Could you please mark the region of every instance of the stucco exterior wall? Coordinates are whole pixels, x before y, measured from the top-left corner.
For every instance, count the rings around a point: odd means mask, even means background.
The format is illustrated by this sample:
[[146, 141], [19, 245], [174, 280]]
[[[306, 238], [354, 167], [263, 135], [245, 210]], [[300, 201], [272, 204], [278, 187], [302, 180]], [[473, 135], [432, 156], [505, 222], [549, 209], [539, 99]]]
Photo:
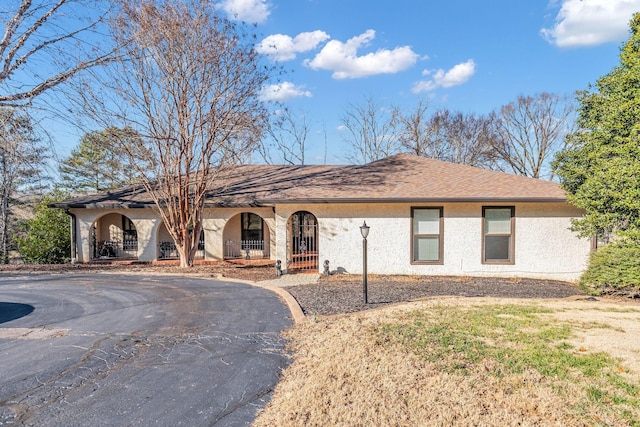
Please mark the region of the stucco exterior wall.
[[[362, 239], [359, 228], [365, 220], [371, 228], [368, 240], [368, 272], [374, 274], [406, 274], [492, 276], [545, 278], [564, 280], [576, 280], [586, 267], [590, 250], [590, 240], [580, 239], [569, 230], [571, 218], [580, 216], [580, 211], [564, 203], [549, 203], [545, 204], [519, 203], [504, 206], [515, 206], [515, 263], [511, 264], [482, 264], [482, 207], [496, 204], [466, 203], [426, 204], [345, 204], [277, 205], [276, 212], [277, 259], [287, 260], [287, 221], [291, 214], [301, 210], [308, 211], [316, 216], [319, 226], [318, 246], [320, 269], [324, 260], [329, 260], [331, 270], [360, 274], [362, 270]], [[416, 265], [411, 263], [411, 206], [418, 207], [443, 207], [444, 224], [443, 229], [444, 247], [442, 265]]]
[[[224, 239], [239, 232], [230, 228], [239, 228], [239, 213], [252, 212], [262, 217], [265, 225], [265, 239], [270, 248], [271, 260], [282, 260], [285, 269], [288, 256], [290, 232], [286, 227], [290, 216], [297, 211], [307, 211], [316, 216], [319, 228], [318, 237], [319, 265], [321, 270], [324, 259], [329, 261], [331, 270], [357, 274], [362, 273], [362, 239], [359, 228], [365, 220], [371, 228], [368, 240], [368, 271], [373, 274], [406, 274], [526, 277], [576, 280], [586, 267], [590, 250], [590, 240], [579, 238], [569, 230], [571, 218], [580, 217], [581, 211], [563, 203], [519, 203], [503, 206], [515, 206], [515, 259], [513, 264], [482, 264], [482, 207], [496, 204], [469, 203], [387, 204], [280, 204], [273, 208], [218, 208], [205, 210], [203, 224], [205, 235], [205, 259], [223, 260]], [[113, 223], [121, 227], [118, 214], [126, 215], [135, 225], [138, 236], [138, 260], [153, 261], [158, 257], [157, 238], [165, 238], [164, 232], [158, 232], [161, 221], [155, 209], [121, 209], [117, 210], [71, 209], [77, 218], [76, 231], [78, 238], [77, 261], [88, 263], [91, 259], [89, 236], [91, 228], [98, 217], [105, 224]], [[411, 263], [411, 207], [443, 207], [443, 263], [439, 265], [417, 265]], [[110, 232], [108, 227], [98, 232], [105, 235]]]
[[96, 233], [96, 238], [98, 241], [105, 240], [123, 240], [122, 221], [122, 216], [114, 213], [111, 213], [101, 217], [97, 224]]

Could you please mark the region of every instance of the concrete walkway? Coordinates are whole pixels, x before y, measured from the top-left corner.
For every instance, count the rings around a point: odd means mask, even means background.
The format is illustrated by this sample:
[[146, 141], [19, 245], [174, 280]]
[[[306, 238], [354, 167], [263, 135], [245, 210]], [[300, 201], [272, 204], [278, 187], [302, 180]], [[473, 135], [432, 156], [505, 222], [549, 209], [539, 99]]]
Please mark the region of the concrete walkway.
[[258, 284], [263, 285], [279, 287], [286, 287], [302, 285], [313, 284], [317, 284], [321, 275], [318, 273], [305, 273], [303, 274], [285, 274], [279, 277], [279, 278], [257, 282]]

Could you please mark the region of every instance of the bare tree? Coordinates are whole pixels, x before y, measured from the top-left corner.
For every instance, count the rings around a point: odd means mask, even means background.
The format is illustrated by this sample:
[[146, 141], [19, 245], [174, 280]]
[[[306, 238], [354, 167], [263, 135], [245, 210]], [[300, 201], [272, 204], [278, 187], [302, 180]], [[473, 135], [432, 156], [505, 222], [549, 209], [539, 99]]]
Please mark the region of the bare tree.
[[398, 140], [404, 150], [417, 156], [440, 159], [445, 159], [447, 150], [446, 140], [441, 132], [444, 128], [437, 126], [441, 123], [428, 116], [428, 103], [422, 99], [412, 111], [405, 113], [398, 107], [394, 107], [392, 113], [393, 126], [395, 130]]
[[548, 93], [542, 93], [532, 96], [519, 96], [516, 101], [504, 106], [500, 110], [498, 128], [500, 138], [495, 141], [494, 147], [506, 169], [510, 169], [514, 173], [535, 178], [544, 178], [553, 179], [554, 174], [550, 166], [550, 162], [557, 152], [565, 148], [565, 135], [572, 130], [574, 123], [573, 117], [575, 109], [572, 103], [565, 97]]
[[260, 98], [260, 91], [271, 71], [263, 65], [261, 56], [254, 50], [255, 36], [245, 32], [244, 27], [220, 16], [212, 1], [204, 0], [185, 1], [125, 0], [112, 30], [116, 44], [124, 46], [121, 59], [94, 75], [101, 83], [81, 87], [80, 94], [84, 96], [84, 109], [104, 130], [116, 125], [122, 129], [131, 129], [138, 138], [120, 132], [107, 139], [115, 142], [114, 148], [128, 154], [143, 185], [152, 198], [168, 230], [175, 242], [180, 256], [180, 266], [192, 266], [202, 223], [202, 215], [206, 195], [222, 170], [245, 158], [262, 135], [268, 121], [268, 114]]
[[448, 110], [442, 110], [433, 115], [431, 122], [433, 129], [437, 129], [437, 133], [445, 140], [446, 148], [445, 160], [452, 162], [490, 169], [495, 169], [495, 153], [492, 147], [493, 142], [497, 137], [495, 130], [495, 115], [485, 116], [473, 114], [464, 114], [460, 112], [453, 113]]
[[414, 110], [404, 114], [397, 106], [393, 111], [393, 125], [398, 138], [404, 150], [415, 155], [486, 168], [494, 168], [494, 162], [493, 141], [495, 137], [495, 116], [480, 116], [473, 114], [466, 115], [460, 112], [452, 112], [446, 109], [437, 111], [428, 117], [428, 106], [426, 102], [420, 101]]
[[0, 40], [0, 105], [19, 105], [66, 81], [79, 72], [107, 62], [112, 56], [113, 50], [103, 51], [97, 43], [96, 32], [104, 22], [107, 10], [98, 10], [110, 3], [84, 0], [5, 0], [0, 7], [0, 25], [4, 25], [4, 31]]
[[[276, 163], [304, 165], [307, 137], [311, 129], [311, 127], [306, 114], [302, 113], [298, 114], [293, 113], [290, 109], [287, 108], [279, 110], [272, 116], [273, 122], [269, 129], [268, 133], [270, 137], [269, 141], [265, 141], [258, 147], [261, 155], [265, 162], [272, 164]], [[278, 160], [273, 160], [275, 156]]]
[[347, 155], [349, 161], [362, 164], [381, 159], [394, 154], [400, 151], [400, 144], [394, 129], [394, 125], [390, 111], [380, 106], [371, 98], [366, 98], [362, 104], [350, 104], [341, 117], [342, 128], [350, 134], [346, 139], [352, 151]]
[[31, 120], [27, 115], [13, 108], [5, 107], [0, 107], [0, 249], [1, 261], [5, 264], [9, 262], [9, 254], [11, 246], [11, 226], [13, 213], [21, 198], [19, 192], [40, 187], [39, 180], [43, 164], [46, 159], [45, 148], [38, 143], [38, 139], [35, 134]]

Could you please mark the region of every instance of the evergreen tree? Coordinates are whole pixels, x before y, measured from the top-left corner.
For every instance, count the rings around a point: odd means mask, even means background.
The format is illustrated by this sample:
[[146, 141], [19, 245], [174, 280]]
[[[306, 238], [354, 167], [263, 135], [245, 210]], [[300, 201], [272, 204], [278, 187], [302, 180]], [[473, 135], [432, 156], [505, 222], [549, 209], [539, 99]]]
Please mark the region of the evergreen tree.
[[578, 130], [568, 136], [569, 148], [559, 153], [554, 163], [555, 168], [563, 186], [568, 191], [568, 201], [586, 212], [584, 217], [574, 222], [574, 229], [584, 236], [615, 234], [619, 237], [626, 236], [639, 241], [640, 235], [640, 13], [636, 13], [630, 22], [630, 38], [621, 48], [620, 63], [610, 73], [597, 80], [595, 86], [578, 94], [579, 107]]
[[630, 38], [621, 48], [620, 63], [610, 73], [600, 78], [590, 90], [579, 93], [578, 99], [580, 103], [578, 122], [579, 130], [568, 136], [570, 148], [560, 153], [554, 164], [562, 183], [568, 194], [568, 202], [585, 210], [585, 215], [574, 222], [574, 229], [584, 236], [599, 236], [601, 241], [614, 237], [608, 245], [592, 254], [588, 268], [579, 281], [583, 289], [593, 294], [612, 294], [636, 298], [640, 293], [640, 260], [637, 256], [640, 252], [640, 13], [636, 13], [630, 23]]
[[91, 132], [84, 135], [79, 144], [71, 153], [69, 157], [61, 162], [59, 169], [63, 187], [74, 193], [89, 193], [107, 191], [130, 183], [132, 179], [132, 169], [129, 165], [124, 155], [113, 150], [113, 138], [122, 130], [115, 128], [109, 128], [104, 130]]

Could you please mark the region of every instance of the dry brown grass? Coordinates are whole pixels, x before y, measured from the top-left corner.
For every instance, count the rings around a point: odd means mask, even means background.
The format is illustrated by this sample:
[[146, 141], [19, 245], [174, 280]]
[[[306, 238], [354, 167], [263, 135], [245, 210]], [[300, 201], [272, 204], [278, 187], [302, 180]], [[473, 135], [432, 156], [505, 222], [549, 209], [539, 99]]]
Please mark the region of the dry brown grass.
[[[463, 309], [480, 304], [532, 304], [520, 300], [440, 298], [344, 316], [322, 317], [319, 321], [300, 324], [287, 332], [295, 361], [286, 369], [271, 401], [255, 422], [254, 426], [319, 426], [336, 425], [359, 426], [468, 425], [506, 426], [515, 425], [628, 425], [627, 421], [593, 401], [585, 398], [585, 384], [545, 376], [532, 368], [519, 373], [496, 374], [500, 369], [494, 360], [486, 359], [470, 365], [463, 372], [446, 370], [396, 341], [381, 342], [375, 331], [382, 323], [400, 323], [404, 313], [417, 309], [428, 314], [430, 310], [444, 306], [453, 310]], [[618, 324], [616, 319], [630, 320], [636, 324], [640, 321], [640, 306], [633, 305], [621, 315], [617, 310], [618, 304], [587, 305], [586, 301], [563, 301], [544, 301], [544, 307], [558, 314], [557, 321], [572, 323], [566, 314], [580, 311], [581, 317], [574, 326], [578, 332], [588, 329], [590, 335], [598, 334], [605, 337], [614, 329], [618, 347], [626, 347], [620, 340], [637, 341], [635, 330], [624, 332], [629, 323]], [[574, 339], [584, 347], [576, 351], [594, 352], [609, 351], [605, 338], [597, 346], [594, 340], [582, 340], [578, 333]], [[621, 368], [635, 384], [640, 384], [640, 376], [636, 366]], [[602, 327], [584, 325], [590, 314]], [[640, 409], [635, 408], [635, 418], [640, 417]]]

